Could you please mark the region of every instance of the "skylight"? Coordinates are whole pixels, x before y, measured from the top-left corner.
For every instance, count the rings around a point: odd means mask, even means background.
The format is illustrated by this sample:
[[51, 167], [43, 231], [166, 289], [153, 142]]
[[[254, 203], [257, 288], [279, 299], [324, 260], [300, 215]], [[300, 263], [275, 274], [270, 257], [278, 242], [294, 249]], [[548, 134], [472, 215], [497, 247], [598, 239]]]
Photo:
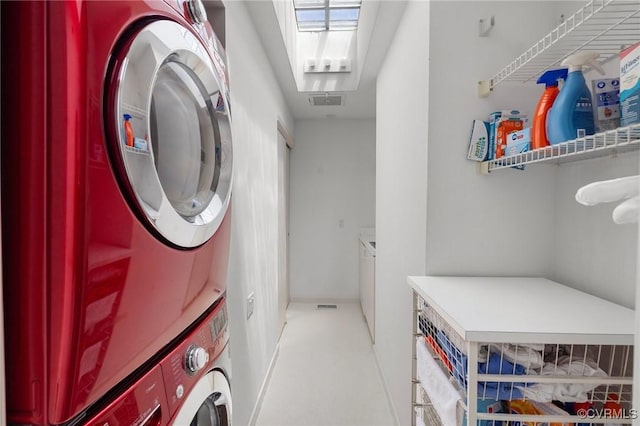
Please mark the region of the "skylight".
[[361, 0], [293, 0], [298, 24], [298, 31], [317, 31], [340, 30], [352, 30], [357, 28], [361, 2]]

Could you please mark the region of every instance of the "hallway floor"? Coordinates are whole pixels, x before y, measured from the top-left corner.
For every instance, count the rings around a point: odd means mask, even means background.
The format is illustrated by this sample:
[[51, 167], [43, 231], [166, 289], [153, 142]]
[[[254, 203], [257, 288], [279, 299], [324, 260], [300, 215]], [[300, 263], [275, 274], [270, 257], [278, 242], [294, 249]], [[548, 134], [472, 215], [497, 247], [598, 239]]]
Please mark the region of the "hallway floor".
[[301, 303], [290, 303], [287, 314], [287, 324], [281, 337], [279, 354], [256, 422], [256, 426], [357, 426], [391, 426], [393, 422], [388, 402], [378, 371], [369, 334], [359, 303], [339, 303], [337, 309], [317, 309], [315, 304]]

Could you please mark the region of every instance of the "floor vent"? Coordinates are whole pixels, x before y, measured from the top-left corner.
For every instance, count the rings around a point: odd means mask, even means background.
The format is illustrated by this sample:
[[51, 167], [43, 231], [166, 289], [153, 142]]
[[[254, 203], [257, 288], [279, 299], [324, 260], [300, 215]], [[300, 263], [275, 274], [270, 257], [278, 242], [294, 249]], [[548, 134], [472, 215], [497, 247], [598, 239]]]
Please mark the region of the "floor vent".
[[318, 304], [317, 307], [317, 309], [337, 309], [337, 305], [335, 304]]

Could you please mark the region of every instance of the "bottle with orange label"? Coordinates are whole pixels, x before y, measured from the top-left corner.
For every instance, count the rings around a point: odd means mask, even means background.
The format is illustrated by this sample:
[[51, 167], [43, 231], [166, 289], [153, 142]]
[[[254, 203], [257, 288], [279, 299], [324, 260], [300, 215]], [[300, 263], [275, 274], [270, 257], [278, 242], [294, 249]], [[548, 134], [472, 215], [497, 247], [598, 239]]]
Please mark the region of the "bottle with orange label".
[[533, 117], [531, 141], [531, 150], [542, 148], [549, 145], [546, 130], [547, 115], [559, 93], [559, 80], [566, 80], [569, 69], [563, 68], [562, 69], [550, 70], [546, 72], [537, 80], [537, 84], [545, 83], [545, 89], [539, 101]]
[[123, 116], [124, 120], [125, 140], [125, 142], [126, 146], [133, 147], [134, 145], [134, 133], [131, 124], [130, 119], [131, 121], [132, 116], [128, 114], [124, 114]]

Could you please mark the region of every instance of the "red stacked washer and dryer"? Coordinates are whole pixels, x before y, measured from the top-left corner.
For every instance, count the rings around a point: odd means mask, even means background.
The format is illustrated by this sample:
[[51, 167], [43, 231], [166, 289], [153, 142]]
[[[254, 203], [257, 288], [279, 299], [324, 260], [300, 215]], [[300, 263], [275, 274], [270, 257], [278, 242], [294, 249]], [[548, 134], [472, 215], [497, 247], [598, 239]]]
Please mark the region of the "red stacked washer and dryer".
[[38, 425], [185, 425], [230, 424], [230, 405], [227, 320], [225, 294], [229, 248], [232, 153], [228, 91], [224, 54], [207, 21], [201, 0], [69, 1], [2, 2], [2, 217], [7, 403], [8, 423]]

